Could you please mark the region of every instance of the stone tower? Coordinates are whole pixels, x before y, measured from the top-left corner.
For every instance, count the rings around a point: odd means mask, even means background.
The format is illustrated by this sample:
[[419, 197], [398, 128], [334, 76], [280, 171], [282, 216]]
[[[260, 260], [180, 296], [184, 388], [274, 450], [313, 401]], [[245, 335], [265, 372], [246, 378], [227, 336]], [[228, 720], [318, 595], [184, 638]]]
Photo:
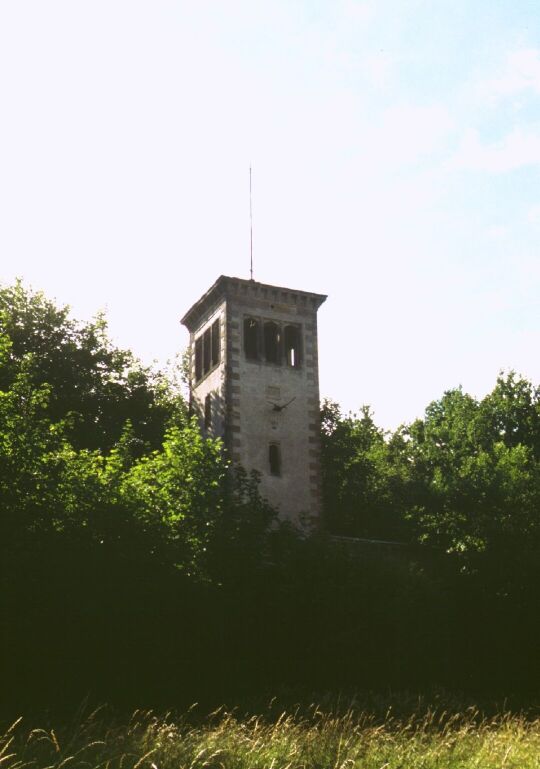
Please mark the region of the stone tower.
[[317, 311], [327, 296], [263, 284], [255, 281], [221, 276], [181, 319], [190, 332], [190, 397], [206, 434], [215, 437], [222, 437], [231, 459], [249, 471], [255, 468], [261, 475], [260, 491], [279, 511], [280, 517], [298, 524], [315, 526], [320, 516], [320, 458]]

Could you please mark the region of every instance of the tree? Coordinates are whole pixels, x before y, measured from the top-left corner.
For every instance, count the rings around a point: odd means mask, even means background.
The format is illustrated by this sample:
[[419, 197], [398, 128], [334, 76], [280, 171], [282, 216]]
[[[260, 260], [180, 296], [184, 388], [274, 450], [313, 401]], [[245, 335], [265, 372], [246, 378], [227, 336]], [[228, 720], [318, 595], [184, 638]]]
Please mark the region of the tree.
[[540, 543], [540, 393], [527, 380], [510, 372], [500, 375], [493, 391], [480, 401], [457, 388], [445, 392], [441, 398], [428, 405], [424, 417], [387, 435], [375, 426], [369, 408], [363, 407], [360, 418], [353, 416], [343, 417], [337, 404], [324, 403], [322, 413], [323, 492], [328, 526], [332, 532], [379, 538], [414, 538], [441, 551], [454, 554], [466, 569], [482, 569], [490, 561], [508, 562], [514, 568], [521, 556], [524, 563]]
[[275, 512], [259, 497], [257, 480], [239, 471], [232, 480], [220, 440], [204, 439], [194, 418], [190, 419], [177, 387], [138, 365], [130, 353], [114, 348], [107, 339], [104, 319], [81, 325], [70, 319], [67, 308], [59, 309], [41, 294], [29, 292], [20, 284], [0, 291], [0, 496], [3, 542], [22, 547], [45, 536], [68, 547], [83, 546], [114, 558], [147, 558], [195, 577], [222, 579], [232, 560], [245, 565], [261, 556]]
[[446, 392], [441, 399], [430, 404], [423, 420], [418, 420], [409, 427], [407, 449], [412, 474], [422, 491], [406, 514], [414, 524], [420, 541], [431, 544], [450, 553], [455, 553], [468, 568], [488, 559], [509, 560], [514, 562], [540, 545], [540, 468], [537, 451], [540, 420], [538, 406], [538, 394], [527, 381], [510, 372], [507, 376], [500, 375], [493, 391], [480, 402], [458, 389]]
[[202, 438], [196, 419], [192, 419], [183, 425], [173, 424], [167, 430], [162, 449], [137, 459], [125, 474], [120, 483], [120, 497], [122, 502], [152, 535], [155, 555], [192, 575], [209, 574], [206, 553], [222, 514], [222, 493], [227, 467], [220, 441]]
[[[9, 387], [0, 391], [0, 493], [2, 541], [7, 548], [20, 538], [24, 532], [32, 532], [36, 535], [44, 535], [52, 530], [55, 510], [59, 470], [57, 458], [65, 443], [66, 424], [62, 421], [52, 423], [48, 411], [51, 387], [46, 384], [34, 385], [30, 372], [33, 365], [33, 359], [29, 353], [22, 362]], [[0, 334], [0, 372], [4, 369], [11, 357], [12, 343], [6, 334]]]
[[344, 535], [382, 539], [401, 539], [407, 536], [406, 523], [402, 513], [400, 503], [405, 479], [402, 465], [392, 461], [397, 443], [388, 444], [384, 431], [376, 427], [369, 407], [363, 406], [359, 417], [353, 414], [344, 418], [337, 403], [324, 401], [321, 412], [322, 436], [322, 487], [326, 526], [332, 533]]
[[109, 450], [119, 438], [127, 420], [132, 424], [134, 445], [138, 441], [140, 455], [147, 448], [158, 448], [163, 438], [166, 424], [175, 411], [186, 409], [182, 399], [163, 376], [142, 366], [130, 352], [116, 348], [108, 339], [106, 321], [102, 314], [90, 323], [80, 323], [70, 318], [68, 307], [58, 307], [42, 294], [26, 289], [19, 280], [14, 286], [0, 288], [0, 330], [10, 341], [10, 350], [0, 369], [0, 389], [8, 389], [22, 369], [35, 386], [49, 385], [49, 411], [52, 421], [60, 421], [70, 416], [66, 428], [71, 442], [78, 448]]
[[502, 441], [509, 449], [520, 445], [527, 446], [532, 452], [535, 459], [540, 460], [540, 387], [534, 387], [531, 382], [511, 371], [505, 375], [502, 373], [498, 376], [495, 389], [483, 399], [480, 405], [480, 416], [479, 420], [488, 439], [492, 442]]

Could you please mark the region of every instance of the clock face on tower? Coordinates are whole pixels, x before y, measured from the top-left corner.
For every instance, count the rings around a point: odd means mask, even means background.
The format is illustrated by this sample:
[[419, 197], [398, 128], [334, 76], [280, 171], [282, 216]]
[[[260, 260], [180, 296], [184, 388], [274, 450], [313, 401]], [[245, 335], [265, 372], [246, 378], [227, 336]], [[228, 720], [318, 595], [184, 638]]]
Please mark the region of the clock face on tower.
[[274, 412], [281, 413], [294, 401], [296, 400], [296, 396], [293, 396], [291, 399], [284, 403], [280, 404], [273, 401], [266, 401], [271, 405]]

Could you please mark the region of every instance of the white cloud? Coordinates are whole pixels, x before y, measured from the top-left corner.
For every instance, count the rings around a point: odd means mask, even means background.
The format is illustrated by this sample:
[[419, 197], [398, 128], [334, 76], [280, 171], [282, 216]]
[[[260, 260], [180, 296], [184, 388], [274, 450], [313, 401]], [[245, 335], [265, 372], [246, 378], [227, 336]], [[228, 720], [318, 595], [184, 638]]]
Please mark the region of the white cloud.
[[497, 225], [491, 227], [486, 230], [486, 234], [488, 238], [495, 241], [504, 240], [508, 236], [509, 232], [508, 228], [504, 226]]
[[479, 93], [489, 100], [493, 100], [518, 95], [530, 91], [540, 95], [540, 50], [533, 47], [510, 52], [506, 57], [503, 67], [496, 77], [481, 82], [478, 87]]
[[438, 105], [426, 106], [419, 106], [408, 104], [402, 104], [385, 110], [382, 114], [381, 119], [371, 126], [371, 146], [376, 158], [376, 162], [394, 169], [401, 163], [408, 166], [445, 148], [454, 128], [454, 121], [446, 107]]
[[500, 141], [489, 143], [483, 143], [477, 130], [471, 130], [466, 133], [458, 149], [448, 164], [449, 169], [459, 169], [481, 171], [492, 173], [503, 173], [527, 166], [540, 165], [540, 125], [526, 129], [515, 128]]
[[340, 10], [343, 17], [348, 22], [363, 24], [372, 20], [375, 13], [375, 4], [372, 2], [353, 0], [344, 0]]
[[367, 54], [362, 61], [362, 67], [369, 80], [373, 85], [381, 87], [388, 84], [395, 70], [397, 58], [383, 51]]
[[540, 202], [538, 204], [531, 206], [528, 211], [527, 216], [529, 221], [534, 224], [540, 224]]

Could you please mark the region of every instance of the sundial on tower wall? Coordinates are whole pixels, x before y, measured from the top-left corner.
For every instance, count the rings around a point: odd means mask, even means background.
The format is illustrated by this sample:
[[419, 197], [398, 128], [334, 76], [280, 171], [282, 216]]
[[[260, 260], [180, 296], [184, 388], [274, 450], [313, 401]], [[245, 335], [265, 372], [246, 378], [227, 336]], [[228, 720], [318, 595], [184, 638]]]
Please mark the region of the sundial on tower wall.
[[255, 468], [261, 475], [260, 491], [278, 510], [282, 519], [315, 526], [320, 517], [320, 434], [318, 368], [317, 311], [327, 296], [264, 284], [255, 281], [221, 276], [181, 319], [190, 332], [190, 391], [192, 402], [201, 419], [201, 427], [207, 435], [222, 437], [231, 459], [249, 471]]

